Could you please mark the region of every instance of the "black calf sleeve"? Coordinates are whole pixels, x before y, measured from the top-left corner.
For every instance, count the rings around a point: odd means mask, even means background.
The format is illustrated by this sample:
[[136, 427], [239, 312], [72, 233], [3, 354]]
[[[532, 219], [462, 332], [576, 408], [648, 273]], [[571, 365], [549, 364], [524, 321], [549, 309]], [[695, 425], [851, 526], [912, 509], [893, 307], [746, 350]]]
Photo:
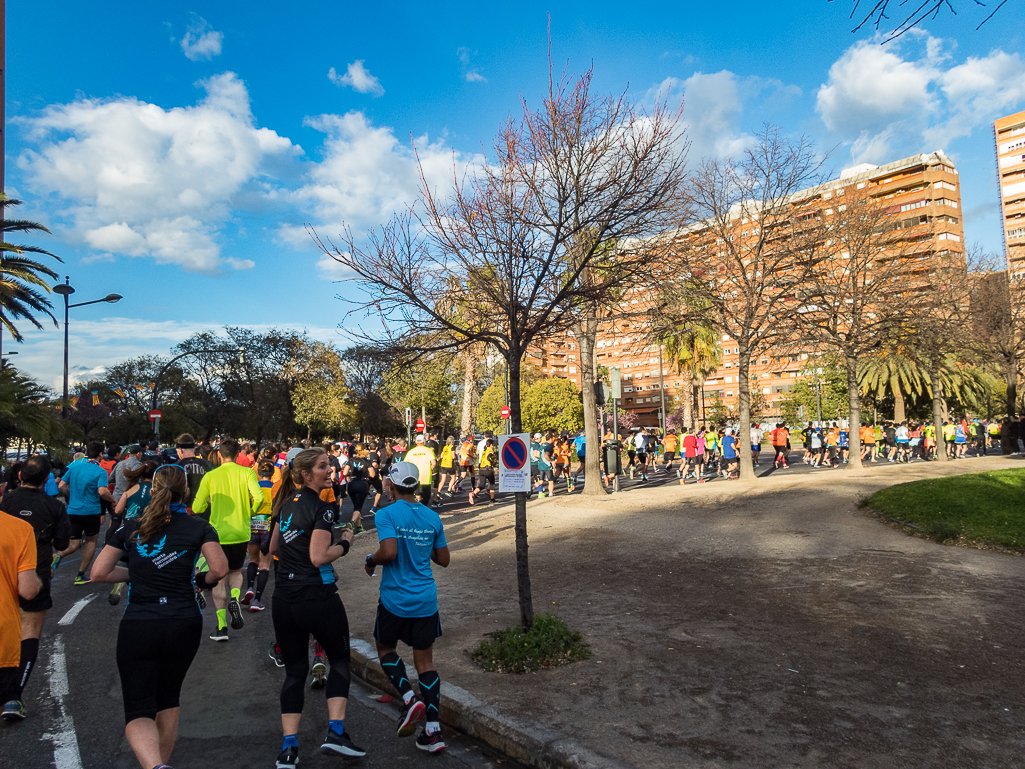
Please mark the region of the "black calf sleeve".
[[406, 670], [403, 662], [395, 652], [391, 652], [382, 657], [380, 661], [383, 670], [400, 695], [404, 696], [408, 692], [413, 690], [406, 675]]
[[39, 639], [25, 639], [21, 641], [20, 662], [18, 669], [17, 699], [21, 700], [21, 695], [25, 687], [33, 669], [35, 668], [39, 649]]
[[426, 721], [440, 721], [440, 678], [435, 670], [424, 672], [419, 675], [419, 686], [422, 699], [426, 706]]
[[339, 662], [332, 661], [330, 667], [326, 684], [326, 698], [339, 697], [348, 697], [350, 686], [350, 670], [349, 659]]
[[266, 586], [269, 576], [269, 570], [265, 569], [261, 569], [259, 572], [256, 583], [255, 598], [260, 601]]
[[247, 590], [252, 588], [257, 577], [258, 567], [258, 563], [251, 561], [250, 562], [247, 567]]

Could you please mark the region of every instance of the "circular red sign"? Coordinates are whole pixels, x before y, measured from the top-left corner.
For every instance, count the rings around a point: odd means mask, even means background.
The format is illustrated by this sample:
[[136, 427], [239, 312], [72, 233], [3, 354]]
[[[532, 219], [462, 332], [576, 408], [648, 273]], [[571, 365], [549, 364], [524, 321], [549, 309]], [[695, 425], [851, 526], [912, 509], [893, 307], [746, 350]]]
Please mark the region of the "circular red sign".
[[417, 419], [415, 423], [415, 428], [417, 432], [424, 432], [426, 429], [426, 422], [422, 419]]
[[149, 416], [150, 421], [155, 421], [163, 416], [160, 410], [153, 409], [155, 410], [150, 411], [148, 416]]
[[504, 419], [508, 419], [510, 416], [510, 408], [507, 406], [503, 406], [501, 409], [501, 417]]

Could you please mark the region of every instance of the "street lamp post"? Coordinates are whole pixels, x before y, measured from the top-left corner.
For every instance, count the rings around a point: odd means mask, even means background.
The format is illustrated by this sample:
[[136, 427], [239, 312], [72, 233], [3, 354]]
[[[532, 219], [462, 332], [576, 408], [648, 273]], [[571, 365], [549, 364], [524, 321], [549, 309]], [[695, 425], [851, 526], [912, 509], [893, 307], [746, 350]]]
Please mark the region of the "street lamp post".
[[112, 293], [103, 298], [80, 303], [69, 304], [69, 298], [71, 294], [75, 293], [75, 289], [70, 286], [70, 277], [66, 276], [64, 284], [59, 284], [53, 287], [53, 291], [63, 296], [65, 309], [64, 324], [64, 356], [63, 379], [63, 397], [61, 413], [63, 420], [67, 415], [68, 394], [69, 384], [68, 380], [69, 370], [69, 333], [68, 329], [69, 315], [69, 308], [79, 307], [102, 302], [114, 304], [124, 298], [120, 295]]

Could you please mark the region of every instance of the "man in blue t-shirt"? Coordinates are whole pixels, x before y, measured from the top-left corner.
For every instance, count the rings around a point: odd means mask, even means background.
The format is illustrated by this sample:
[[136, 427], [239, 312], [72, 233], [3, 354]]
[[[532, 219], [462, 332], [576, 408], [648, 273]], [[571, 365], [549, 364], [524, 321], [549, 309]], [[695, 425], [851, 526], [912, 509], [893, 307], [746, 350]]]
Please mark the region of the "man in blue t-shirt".
[[579, 475], [585, 473], [586, 436], [583, 428], [573, 442], [579, 463], [577, 471], [573, 476], [573, 485], [577, 486]]
[[82, 554], [77, 575], [74, 581], [75, 585], [89, 585], [88, 571], [95, 553], [96, 544], [103, 517], [100, 499], [105, 500], [113, 506], [113, 497], [108, 487], [108, 474], [98, 463], [103, 450], [103, 444], [94, 441], [86, 446], [86, 460], [71, 464], [60, 482], [60, 489], [68, 495], [67, 513], [71, 522], [71, 545], [59, 554], [60, 560], [82, 548]]
[[731, 428], [727, 428], [724, 435], [721, 440], [722, 445], [723, 457], [726, 463], [727, 471], [727, 479], [731, 479], [737, 476], [738, 472], [737, 438], [733, 436], [733, 432]]
[[[392, 464], [384, 480], [385, 491], [396, 501], [377, 512], [375, 524], [379, 539], [379, 549], [366, 557], [365, 570], [372, 577], [376, 566], [384, 566], [380, 587], [380, 597], [374, 632], [381, 666], [404, 701], [396, 736], [405, 737], [415, 733], [417, 720], [426, 717], [425, 730], [416, 740], [417, 748], [436, 754], [445, 749], [440, 727], [440, 679], [434, 667], [432, 649], [435, 639], [442, 634], [431, 562], [447, 568], [450, 557], [441, 520], [436, 512], [414, 500], [420, 484], [419, 469], [410, 462], [400, 461]], [[411, 646], [422, 699], [417, 698], [407, 678], [404, 664], [396, 650], [399, 641]]]

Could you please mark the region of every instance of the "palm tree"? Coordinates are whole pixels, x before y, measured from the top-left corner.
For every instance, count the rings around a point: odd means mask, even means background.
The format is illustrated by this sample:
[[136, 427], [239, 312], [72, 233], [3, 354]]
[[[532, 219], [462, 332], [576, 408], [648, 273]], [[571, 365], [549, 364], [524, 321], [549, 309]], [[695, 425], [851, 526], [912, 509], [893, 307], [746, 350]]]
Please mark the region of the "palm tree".
[[21, 205], [21, 201], [11, 199], [0, 193], [0, 285], [0, 335], [5, 328], [17, 342], [24, 339], [13, 321], [23, 318], [39, 329], [43, 327], [36, 318], [36, 314], [46, 314], [57, 326], [57, 321], [52, 312], [52, 305], [47, 295], [51, 291], [48, 279], [57, 279], [57, 273], [46, 265], [25, 256], [25, 254], [35, 254], [47, 256], [62, 262], [59, 257], [39, 247], [18, 245], [7, 242], [8, 234], [22, 232], [51, 233], [43, 224], [25, 220], [6, 219], [7, 207]]
[[31, 443], [45, 445], [60, 457], [64, 455], [75, 430], [68, 422], [62, 420], [52, 404], [50, 393], [44, 386], [13, 368], [7, 367], [0, 370], [0, 443], [4, 450], [12, 439], [24, 439]]
[[685, 379], [684, 390], [687, 394], [683, 401], [684, 410], [683, 419], [685, 424], [692, 429], [695, 425], [694, 408], [697, 401], [698, 388], [702, 386], [705, 378], [721, 364], [723, 354], [718, 334], [710, 327], [697, 325], [660, 329], [659, 340], [670, 363]]
[[[860, 391], [867, 393], [871, 392], [880, 398], [891, 392], [894, 398], [894, 421], [898, 423], [905, 421], [905, 394], [919, 397], [924, 394], [932, 398], [932, 388], [928, 370], [921, 361], [895, 350], [887, 350], [881, 354], [861, 359], [858, 364], [858, 383]], [[940, 369], [941, 392], [945, 395], [956, 397], [961, 403], [980, 410], [994, 380], [992, 376], [977, 368], [948, 357], [941, 362]]]

